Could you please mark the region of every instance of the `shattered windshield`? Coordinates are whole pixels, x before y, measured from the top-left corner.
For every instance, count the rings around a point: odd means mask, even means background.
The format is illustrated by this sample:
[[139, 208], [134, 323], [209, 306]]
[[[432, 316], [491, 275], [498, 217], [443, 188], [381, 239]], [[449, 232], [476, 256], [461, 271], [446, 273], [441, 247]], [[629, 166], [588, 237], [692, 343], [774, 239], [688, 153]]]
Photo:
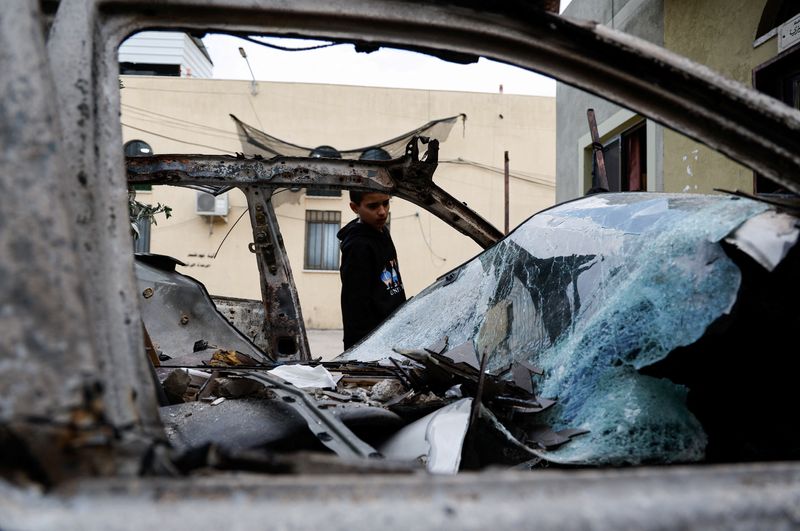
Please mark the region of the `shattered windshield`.
[[643, 374], [639, 371], [660, 361], [677, 348], [697, 342], [715, 321], [732, 310], [741, 286], [742, 274], [720, 242], [747, 219], [766, 211], [765, 204], [734, 197], [676, 195], [620, 194], [596, 196], [558, 206], [533, 217], [501, 242], [438, 281], [399, 309], [383, 326], [340, 358], [365, 361], [390, 357], [401, 359], [406, 349], [422, 349], [448, 336], [451, 346], [472, 340], [479, 356], [486, 352], [488, 373], [500, 374], [511, 362], [527, 362], [541, 368], [542, 375], [534, 378], [536, 396], [556, 400], [554, 405], [538, 417], [536, 424], [550, 424], [554, 430], [573, 428], [589, 431], [557, 450], [541, 454], [552, 462], [578, 464], [626, 464], [703, 460], [707, 439], [702, 426], [686, 406], [687, 388], [666, 379]]

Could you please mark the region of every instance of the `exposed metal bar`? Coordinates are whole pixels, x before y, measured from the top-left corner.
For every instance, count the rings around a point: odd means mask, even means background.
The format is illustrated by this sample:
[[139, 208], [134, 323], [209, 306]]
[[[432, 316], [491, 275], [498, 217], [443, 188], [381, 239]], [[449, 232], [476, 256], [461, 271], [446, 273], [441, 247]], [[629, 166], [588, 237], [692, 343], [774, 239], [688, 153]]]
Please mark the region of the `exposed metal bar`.
[[399, 173], [406, 159], [400, 159], [392, 164], [383, 164], [373, 161], [357, 161], [333, 159], [282, 157], [267, 159], [258, 156], [250, 158], [221, 155], [159, 155], [147, 157], [127, 157], [126, 162], [129, 183], [141, 184], [208, 185], [269, 185], [275, 187], [289, 187], [318, 185], [335, 188], [362, 187], [377, 191], [388, 192], [393, 186], [392, 172]]
[[433, 174], [438, 164], [438, 140], [429, 140], [425, 160], [419, 160], [419, 148], [416, 138], [410, 142], [405, 157], [385, 162], [291, 157], [276, 157], [271, 159], [208, 155], [162, 155], [150, 157], [127, 157], [128, 182], [139, 184], [168, 184], [181, 186], [203, 184], [280, 187], [315, 187], [359, 189], [387, 193], [409, 201], [433, 214], [455, 229], [471, 238], [485, 249], [504, 237], [501, 232], [475, 212], [432, 182]]
[[596, 174], [595, 176], [596, 182], [592, 181], [592, 188], [601, 188], [606, 191], [609, 191], [609, 185], [605, 165], [603, 147], [599, 135], [594, 110], [588, 108], [587, 115], [592, 142], [593, 155], [596, 166]]
[[342, 457], [376, 457], [380, 455], [376, 450], [356, 436], [344, 423], [327, 411], [318, 407], [316, 401], [302, 390], [270, 374], [246, 372], [240, 376], [256, 381], [265, 385], [304, 418], [313, 434], [317, 437], [319, 441]]
[[271, 199], [272, 187], [244, 187], [243, 191], [247, 198], [254, 238], [254, 242], [250, 244], [250, 250], [255, 254], [260, 274], [260, 283], [264, 308], [264, 326], [270, 346], [270, 352], [277, 359], [308, 361], [311, 357], [299, 299], [290, 264], [283, 241]]
[[482, 356], [480, 365], [479, 374], [476, 391], [470, 414], [469, 426], [472, 427], [477, 419], [482, 402], [483, 389], [486, 375], [486, 366], [488, 359], [488, 351], [485, 349]]
[[507, 150], [504, 153], [504, 234], [508, 234], [510, 229], [509, 224], [509, 155]]

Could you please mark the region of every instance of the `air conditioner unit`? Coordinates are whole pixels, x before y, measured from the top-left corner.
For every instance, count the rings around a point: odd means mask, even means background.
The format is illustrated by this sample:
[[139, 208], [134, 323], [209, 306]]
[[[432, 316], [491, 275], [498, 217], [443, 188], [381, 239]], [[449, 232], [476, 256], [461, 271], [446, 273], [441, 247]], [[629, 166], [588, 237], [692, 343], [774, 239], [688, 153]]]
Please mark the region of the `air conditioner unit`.
[[196, 212], [198, 215], [213, 216], [226, 216], [229, 212], [229, 202], [228, 193], [221, 194], [217, 196], [204, 192], [197, 191], [196, 202]]

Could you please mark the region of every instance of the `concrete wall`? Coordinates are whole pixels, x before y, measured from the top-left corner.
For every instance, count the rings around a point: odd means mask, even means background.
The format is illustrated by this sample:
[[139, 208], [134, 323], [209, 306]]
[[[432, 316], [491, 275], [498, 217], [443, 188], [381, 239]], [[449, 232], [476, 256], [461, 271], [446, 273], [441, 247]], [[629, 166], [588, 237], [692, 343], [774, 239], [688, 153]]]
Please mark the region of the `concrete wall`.
[[[122, 93], [123, 140], [141, 139], [149, 143], [156, 153], [233, 153], [242, 149], [229, 113], [286, 141], [309, 146], [328, 144], [341, 149], [357, 148], [394, 137], [433, 119], [467, 113], [465, 124], [457, 123], [440, 149], [440, 165], [435, 176], [436, 182], [499, 227], [503, 226], [503, 151], [510, 151], [511, 183], [510, 219], [512, 227], [554, 202], [555, 152], [555, 99], [542, 97], [343, 86], [259, 82], [259, 95], [251, 96], [249, 81], [233, 81], [127, 76]], [[230, 191], [231, 210], [226, 220], [201, 217], [194, 213], [195, 191], [158, 186], [151, 192], [138, 194], [141, 201], [166, 203], [174, 209], [173, 219], [165, 220], [160, 215], [152, 233], [151, 252], [169, 254], [190, 264], [180, 270], [204, 282], [212, 294], [260, 299], [256, 261], [246, 246], [253, 239], [247, 215], [234, 227], [216, 258], [211, 258], [221, 241], [247, 206], [243, 194]], [[398, 251], [407, 294], [411, 296], [479, 251], [479, 246], [413, 204], [393, 199], [391, 229]], [[295, 277], [307, 326], [314, 328], [340, 328], [339, 273], [303, 271], [306, 209], [342, 211], [342, 225], [354, 217], [345, 198], [308, 197], [302, 192], [283, 192], [276, 196], [277, 212]], [[485, 165], [491, 169], [470, 165], [469, 161]], [[460, 158], [468, 163], [446, 163]]]
[[[618, 131], [621, 125], [630, 125], [632, 117], [623, 112], [622, 108], [605, 100], [562, 83], [557, 83], [557, 90], [557, 179], [556, 201], [560, 202], [581, 196], [586, 191], [586, 164], [590, 163], [587, 150], [588, 128], [586, 109], [594, 108], [601, 136], [610, 136]], [[573, 0], [564, 12], [565, 16], [582, 20], [595, 20], [614, 28], [658, 44], [663, 44], [663, 0]], [[661, 127], [652, 124], [648, 131], [649, 150], [655, 154], [660, 151]], [[659, 189], [660, 173], [659, 159], [652, 157], [653, 171], [648, 173], [648, 188]], [[612, 23], [612, 3], [614, 8]]]
[[[773, 38], [753, 49], [756, 32], [766, 0], [707, 0], [700, 2], [689, 0], [665, 0], [665, 47], [713, 69], [741, 83], [752, 86], [752, 69], [777, 54], [777, 39]], [[753, 192], [753, 172], [734, 162], [724, 156], [673, 131], [667, 130], [664, 135], [664, 159], [665, 191], [688, 191], [706, 193], [712, 192], [713, 188], [738, 189], [749, 192]]]
[[[614, 26], [618, 29], [659, 44], [744, 84], [752, 86], [752, 69], [777, 54], [777, 39], [773, 37], [754, 48], [753, 44], [766, 0], [630, 0], [624, 3], [614, 0], [615, 13], [627, 12], [627, 16], [614, 15]], [[709, 193], [715, 188], [753, 190], [753, 172], [722, 155], [671, 130], [648, 122], [648, 190]], [[557, 167], [557, 202], [581, 195], [586, 188], [585, 176], [589, 168], [585, 111], [589, 107], [595, 107], [602, 136], [604, 119], [612, 121], [604, 131], [612, 131], [627, 116], [619, 107], [560, 83], [557, 88], [557, 120], [558, 142]], [[564, 14], [575, 18], [599, 20], [610, 26], [610, 0], [573, 0]]]

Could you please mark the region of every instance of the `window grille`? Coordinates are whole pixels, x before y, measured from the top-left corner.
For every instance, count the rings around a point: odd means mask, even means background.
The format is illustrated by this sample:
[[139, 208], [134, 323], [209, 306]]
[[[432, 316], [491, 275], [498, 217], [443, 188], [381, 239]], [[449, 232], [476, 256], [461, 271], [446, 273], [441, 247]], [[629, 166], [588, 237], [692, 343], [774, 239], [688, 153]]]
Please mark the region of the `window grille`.
[[339, 248], [337, 236], [341, 222], [341, 211], [328, 211], [306, 210], [306, 238], [304, 268], [310, 270], [339, 270]]

